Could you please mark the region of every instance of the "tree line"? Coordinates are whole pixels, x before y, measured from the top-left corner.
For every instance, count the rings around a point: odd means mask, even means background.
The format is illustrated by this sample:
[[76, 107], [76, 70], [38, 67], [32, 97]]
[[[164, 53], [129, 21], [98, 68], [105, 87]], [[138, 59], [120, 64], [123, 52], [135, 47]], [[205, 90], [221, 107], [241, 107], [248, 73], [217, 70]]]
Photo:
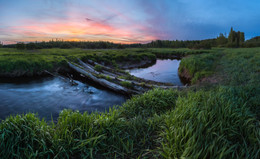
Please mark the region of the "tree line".
[[[99, 41], [94, 42], [86, 41], [66, 41], [55, 39], [57, 40], [52, 40], [45, 42], [46, 41], [40, 42], [31, 42], [29, 43], [19, 42], [16, 44], [5, 45], [4, 47], [11, 48], [16, 48], [22, 50], [26, 49], [30, 50], [37, 49], [46, 49], [55, 48], [68, 49], [73, 48], [92, 49], [122, 49], [126, 47], [130, 47], [128, 45], [112, 43], [113, 42]], [[134, 46], [135, 48], [137, 44], [135, 44]]]
[[141, 43], [133, 44], [120, 44], [104, 41], [94, 41], [96, 42], [88, 41], [65, 41], [57, 39], [56, 40], [52, 40], [45, 42], [46, 41], [40, 42], [34, 42], [26, 43], [20, 42], [16, 43], [18, 44], [4, 45], [0, 42], [0, 47], [15, 48], [22, 50], [25, 49], [31, 50], [35, 49], [56, 48], [67, 49], [71, 48], [94, 49], [113, 49], [136, 48], [179, 48], [202, 49], [211, 49], [211, 47], [260, 47], [260, 38], [256, 37], [245, 42], [245, 36], [244, 32], [236, 31], [231, 27], [228, 37], [221, 32], [216, 38], [203, 40], [185, 40], [187, 41], [179, 40], [156, 40], [146, 44], [139, 44]]

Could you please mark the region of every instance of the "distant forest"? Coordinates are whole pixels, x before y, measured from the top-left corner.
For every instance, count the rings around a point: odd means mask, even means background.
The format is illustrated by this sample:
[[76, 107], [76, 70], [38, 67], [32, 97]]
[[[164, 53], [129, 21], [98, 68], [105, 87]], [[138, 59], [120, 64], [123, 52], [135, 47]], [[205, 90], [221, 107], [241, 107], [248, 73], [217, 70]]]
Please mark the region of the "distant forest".
[[94, 49], [113, 49], [136, 48], [179, 48], [202, 49], [211, 49], [211, 47], [235, 47], [233, 48], [242, 47], [260, 47], [260, 36], [255, 37], [249, 40], [245, 41], [245, 37], [244, 32], [236, 31], [235, 32], [232, 27], [227, 38], [223, 33], [220, 33], [219, 36], [213, 39], [199, 40], [188, 40], [184, 41], [180, 40], [172, 40], [174, 41], [166, 40], [156, 40], [146, 44], [119, 44], [110, 42], [102, 41], [90, 42], [92, 41], [66, 41], [55, 39], [57, 40], [51, 40], [47, 42], [43, 41], [44, 42], [33, 42], [27, 43], [19, 42], [16, 44], [4, 45], [0, 41], [0, 47], [9, 48], [15, 48], [23, 50], [23, 49], [32, 50], [37, 49], [52, 48], [56, 48], [67, 49], [71, 48]]

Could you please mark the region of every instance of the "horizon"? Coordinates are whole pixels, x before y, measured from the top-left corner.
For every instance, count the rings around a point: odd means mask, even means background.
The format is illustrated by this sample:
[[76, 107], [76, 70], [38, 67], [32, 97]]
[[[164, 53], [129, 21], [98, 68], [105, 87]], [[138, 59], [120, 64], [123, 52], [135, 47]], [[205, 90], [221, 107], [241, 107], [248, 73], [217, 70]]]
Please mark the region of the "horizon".
[[228, 34], [231, 27], [240, 31], [245, 32], [245, 38], [248, 39], [260, 35], [259, 27], [260, 25], [260, 13], [258, 10], [260, 3], [255, 0], [247, 2], [231, 0], [227, 1], [222, 0], [213, 2], [209, 2], [205, 0], [194, 1], [186, 0], [182, 1], [178, 0], [174, 1], [166, 0], [161, 1], [153, 0], [148, 2], [144, 0], [140, 1], [135, 0], [131, 1], [120, 1], [116, 0], [108, 1], [101, 0], [95, 1], [88, 1], [78, 0], [74, 1], [68, 0], [58, 0], [54, 2], [49, 0], [41, 0], [37, 1], [29, 0], [19, 0], [17, 1], [11, 0], [7, 2], [1, 2], [0, 11], [0, 41], [5, 44], [13, 44], [20, 42], [50, 41], [52, 39], [62, 39], [65, 41], [105, 41], [124, 44], [141, 43], [148, 43], [154, 40], [199, 40], [216, 38], [221, 33]]

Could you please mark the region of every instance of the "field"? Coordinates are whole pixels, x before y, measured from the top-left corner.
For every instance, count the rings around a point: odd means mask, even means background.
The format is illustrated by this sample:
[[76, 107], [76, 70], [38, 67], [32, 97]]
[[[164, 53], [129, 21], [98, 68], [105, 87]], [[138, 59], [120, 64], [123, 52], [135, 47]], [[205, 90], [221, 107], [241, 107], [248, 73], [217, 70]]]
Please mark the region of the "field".
[[117, 64], [123, 60], [127, 60], [165, 58], [176, 56], [184, 57], [181, 62], [179, 71], [190, 78], [192, 85], [186, 89], [180, 91], [155, 89], [138, 96], [134, 96], [121, 106], [116, 106], [107, 112], [99, 113], [83, 114], [69, 110], [62, 110], [57, 122], [47, 122], [38, 118], [36, 114], [27, 114], [8, 117], [0, 123], [0, 158], [198, 158], [241, 158], [256, 159], [260, 157], [260, 109], [260, 48], [240, 49], [214, 48], [210, 50], [168, 49], [138, 49], [104, 50], [58, 49], [46, 49], [35, 51], [18, 51], [14, 49], [0, 49], [0, 72], [14, 72], [18, 69], [37, 71], [46, 69], [51, 70], [58, 66], [65, 66], [67, 60], [74, 61], [78, 58], [106, 62], [113, 61]]

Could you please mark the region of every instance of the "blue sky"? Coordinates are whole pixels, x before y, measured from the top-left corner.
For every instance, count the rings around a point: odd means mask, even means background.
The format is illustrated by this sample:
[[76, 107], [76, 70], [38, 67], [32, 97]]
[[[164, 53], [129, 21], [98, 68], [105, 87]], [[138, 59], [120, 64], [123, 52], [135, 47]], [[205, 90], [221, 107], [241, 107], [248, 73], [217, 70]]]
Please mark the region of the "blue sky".
[[88, 40], [92, 41], [101, 40], [124, 43], [132, 43], [139, 42], [143, 43], [158, 39], [177, 40], [196, 40], [216, 37], [220, 33], [228, 33], [232, 25], [235, 30], [245, 31], [246, 39], [260, 35], [260, 0], [254, 0], [247, 1], [243, 0], [90, 0], [9, 0], [0, 0], [0, 41], [7, 43], [15, 43], [19, 41], [46, 41], [55, 38], [67, 40]]

